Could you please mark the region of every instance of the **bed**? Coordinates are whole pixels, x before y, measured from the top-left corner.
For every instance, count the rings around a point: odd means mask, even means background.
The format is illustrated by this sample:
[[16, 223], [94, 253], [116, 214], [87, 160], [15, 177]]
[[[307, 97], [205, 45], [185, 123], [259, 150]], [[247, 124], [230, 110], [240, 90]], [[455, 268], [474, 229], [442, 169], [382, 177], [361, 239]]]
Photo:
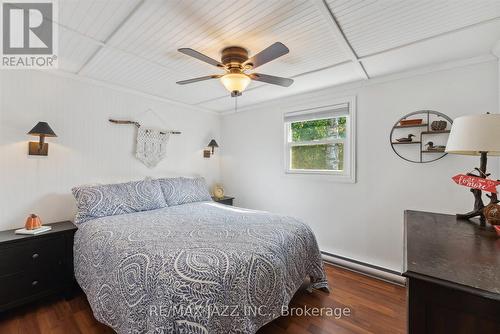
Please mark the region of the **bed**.
[[311, 288], [328, 288], [319, 250], [313, 233], [307, 225], [291, 217], [227, 206], [209, 201], [182, 204], [153, 210], [106, 216], [88, 220], [81, 224], [75, 235], [74, 253], [75, 277], [88, 299], [96, 319], [121, 333], [255, 333], [261, 326], [278, 317], [307, 277]]

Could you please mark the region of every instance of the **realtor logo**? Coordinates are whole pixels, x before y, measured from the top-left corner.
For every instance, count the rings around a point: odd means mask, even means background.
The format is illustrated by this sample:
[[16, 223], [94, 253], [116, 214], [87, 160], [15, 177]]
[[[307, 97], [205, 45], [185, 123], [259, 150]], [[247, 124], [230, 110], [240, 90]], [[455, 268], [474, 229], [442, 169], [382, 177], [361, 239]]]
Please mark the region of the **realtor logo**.
[[57, 24], [54, 23], [56, 6], [54, 0], [30, 0], [26, 2], [22, 0], [14, 1], [6, 1], [4, 0], [2, 4], [2, 68], [22, 69], [45, 68], [56, 68], [57, 64], [56, 45], [57, 47], [56, 38]]

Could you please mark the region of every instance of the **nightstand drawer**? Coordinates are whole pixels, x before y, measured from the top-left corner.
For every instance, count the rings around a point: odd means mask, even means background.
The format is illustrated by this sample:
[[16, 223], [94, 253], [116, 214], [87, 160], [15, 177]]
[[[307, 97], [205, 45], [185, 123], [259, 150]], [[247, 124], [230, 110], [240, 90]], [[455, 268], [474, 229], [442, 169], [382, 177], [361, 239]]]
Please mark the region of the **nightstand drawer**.
[[73, 272], [73, 238], [77, 227], [71, 222], [65, 221], [51, 224], [47, 224], [53, 229], [36, 236], [22, 235], [16, 235], [14, 230], [0, 231], [0, 312], [24, 304], [43, 298], [49, 295], [63, 292], [68, 293], [75, 284]]
[[0, 249], [0, 277], [11, 275], [23, 271], [29, 271], [39, 268], [47, 270], [54, 266], [61, 265], [64, 259], [65, 251], [65, 243], [63, 237], [55, 237], [53, 238], [43, 238], [36, 240], [28, 240], [17, 243], [14, 245]]
[[232, 206], [233, 204], [233, 200], [232, 198], [230, 199], [226, 199], [218, 201], [218, 203], [227, 205]]
[[0, 306], [4, 306], [13, 301], [18, 301], [27, 298], [32, 298], [32, 297], [40, 294], [47, 293], [59, 287], [61, 283], [61, 277], [59, 276], [57, 271], [51, 270], [36, 272], [37, 271], [21, 272], [16, 274], [0, 278]]
[[233, 203], [234, 197], [225, 196], [221, 198], [212, 197], [213, 201], [214, 201], [218, 203], [227, 205], [232, 206], [233, 206]]

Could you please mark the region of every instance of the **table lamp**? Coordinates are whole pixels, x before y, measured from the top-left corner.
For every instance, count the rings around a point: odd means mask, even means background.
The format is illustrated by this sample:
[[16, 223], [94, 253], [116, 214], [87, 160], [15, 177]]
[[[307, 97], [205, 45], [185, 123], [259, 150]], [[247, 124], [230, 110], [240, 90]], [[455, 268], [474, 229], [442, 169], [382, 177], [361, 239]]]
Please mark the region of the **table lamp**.
[[[479, 168], [475, 168], [479, 175], [469, 174], [483, 178], [487, 178], [487, 155], [500, 155], [500, 114], [488, 114], [473, 115], [460, 117], [454, 120], [451, 129], [445, 152], [455, 154], [480, 156], [480, 164]], [[475, 197], [474, 208], [471, 212], [464, 214], [457, 214], [457, 218], [462, 219], [469, 219], [475, 217], [480, 217], [481, 226], [485, 226], [485, 218], [483, 213], [484, 205], [482, 198], [482, 191], [477, 189], [470, 189]]]

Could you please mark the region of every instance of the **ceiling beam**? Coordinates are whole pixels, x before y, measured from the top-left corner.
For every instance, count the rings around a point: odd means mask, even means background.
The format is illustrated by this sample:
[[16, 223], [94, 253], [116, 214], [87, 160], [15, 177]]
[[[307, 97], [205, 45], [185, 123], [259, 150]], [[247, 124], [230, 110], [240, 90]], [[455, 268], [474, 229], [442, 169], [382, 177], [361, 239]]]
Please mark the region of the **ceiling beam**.
[[360, 60], [360, 58], [355, 51], [345, 35], [341, 27], [331, 9], [326, 2], [326, 0], [313, 0], [319, 10], [325, 18], [328, 24], [331, 29], [330, 30], [335, 38], [354, 64], [359, 73], [365, 80], [370, 78], [363, 65]]
[[[328, 23], [335, 38], [343, 48], [349, 57], [351, 62], [354, 64], [362, 79], [370, 79], [370, 78], [363, 65], [360, 58], [352, 47], [334, 16], [330, 8], [324, 0], [313, 0]], [[298, 74], [290, 77], [291, 78], [297, 78], [309, 74], [329, 69], [338, 66], [345, 65], [346, 61], [341, 63], [333, 64], [329, 66]], [[226, 98], [228, 95], [216, 97], [210, 99], [198, 102], [194, 105], [200, 105]], [[247, 91], [259, 89], [266, 86], [263, 84], [249, 89]]]
[[361, 56], [359, 59], [361, 62], [373, 57], [399, 50], [417, 44], [428, 41], [433, 40], [437, 38], [450, 35], [459, 32], [491, 23], [491, 22], [495, 22], [500, 20], [499, 16], [492, 18], [478, 22], [465, 26], [447, 31], [434, 35], [424, 38], [416, 40], [403, 44], [397, 46], [382, 50], [372, 53]]
[[77, 72], [77, 74], [81, 74], [82, 72], [95, 58], [107, 45], [107, 44], [118, 32], [130, 19], [139, 9], [139, 8], [143, 6], [145, 2], [145, 0], [140, 0], [139, 2], [129, 13], [115, 28], [109, 35], [95, 51], [85, 62], [80, 68]]
[[51, 75], [53, 75], [65, 78], [69, 78], [77, 81], [108, 88], [115, 90], [115, 91], [124, 92], [128, 94], [132, 94], [149, 99], [157, 100], [166, 103], [174, 105], [190, 110], [196, 111], [200, 111], [212, 114], [219, 114], [214, 110], [207, 108], [189, 104], [162, 96], [153, 94], [133, 88], [128, 87], [115, 83], [99, 79], [94, 79], [90, 77], [86, 76], [78, 75], [74, 73], [58, 69], [54, 69], [49, 71], [39, 70], [35, 70]]
[[86, 40], [98, 46], [98, 48], [85, 62], [75, 74], [81, 74], [80, 72], [84, 69], [97, 54], [101, 49], [106, 48], [114, 50], [139, 59], [152, 65], [155, 65], [165, 69], [171, 72], [178, 73], [178, 71], [174, 68], [169, 67], [163, 64], [158, 62], [121, 48], [113, 46], [108, 43], [109, 41], [116, 33], [137, 10], [139, 5], [140, 5], [146, 1], [142, 0], [129, 14], [120, 24], [108, 37], [105, 41], [102, 41], [61, 23], [45, 16], [44, 18], [56, 24], [61, 28]]
[[[389, 74], [373, 78], [367, 80], [363, 79], [345, 83], [339, 85], [336, 84], [316, 90], [313, 92], [330, 91], [335, 93], [333, 94], [350, 94], [354, 90], [375, 85], [414, 77], [444, 71], [480, 64], [497, 61], [497, 57], [491, 54], [484, 54], [486, 55], [477, 56], [465, 59], [461, 59], [422, 67], [406, 71]], [[251, 103], [238, 108], [238, 113], [241, 112], [260, 108], [279, 101], [290, 96], [291, 95], [285, 95], [251, 104]], [[232, 108], [221, 110], [214, 110], [214, 112], [224, 115], [234, 113], [234, 109]], [[310, 92], [300, 92], [293, 95], [295, 96], [300, 96], [312, 93]]]
[[[300, 73], [292, 76], [289, 76], [289, 78], [294, 79], [296, 79], [306, 75], [311, 74], [322, 71], [341, 66], [348, 64], [351, 64], [351, 61], [347, 60], [342, 62], [327, 66]], [[198, 102], [193, 105], [199, 106], [208, 103], [227, 98], [231, 95], [229, 94], [224, 94], [226, 95], [216, 97]], [[250, 88], [245, 90], [245, 92], [253, 91], [259, 89], [267, 87], [268, 85], [264, 83], [259, 83], [259, 85]]]
[[[109, 49], [137, 58], [146, 63], [160, 67], [171, 72], [179, 74], [177, 70], [159, 62], [150, 59], [140, 55], [118, 47], [114, 46], [82, 33], [74, 29], [68, 27], [64, 25], [58, 23], [59, 27], [64, 29], [71, 33], [83, 38], [101, 48]], [[79, 66], [82, 68], [74, 74], [78, 74], [83, 75], [80, 71], [86, 66]], [[86, 63], [88, 64], [90, 60], [90, 56]]]

